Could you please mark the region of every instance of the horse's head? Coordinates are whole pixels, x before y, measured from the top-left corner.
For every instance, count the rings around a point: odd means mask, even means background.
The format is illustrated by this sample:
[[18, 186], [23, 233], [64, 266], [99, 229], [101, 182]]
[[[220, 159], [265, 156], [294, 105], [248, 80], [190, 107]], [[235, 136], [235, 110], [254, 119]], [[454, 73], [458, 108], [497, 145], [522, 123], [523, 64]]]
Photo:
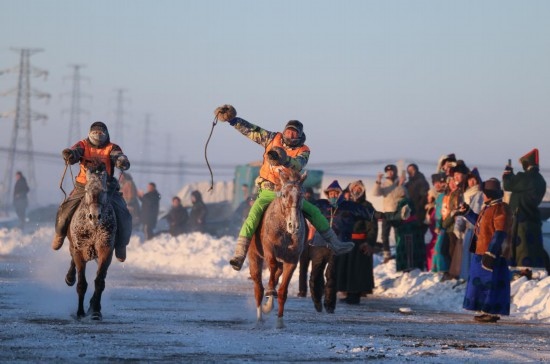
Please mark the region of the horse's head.
[[281, 206], [284, 211], [286, 230], [289, 234], [294, 234], [305, 227], [301, 225], [301, 210], [303, 202], [302, 183], [307, 177], [307, 172], [301, 174], [293, 170], [286, 170], [288, 171], [281, 170], [279, 173], [281, 184], [281, 188], [279, 192], [281, 204]]
[[86, 176], [87, 180], [85, 190], [84, 203], [88, 210], [86, 216], [89, 222], [94, 226], [98, 226], [101, 220], [103, 207], [107, 201], [107, 172], [104, 163], [92, 161], [86, 165]]

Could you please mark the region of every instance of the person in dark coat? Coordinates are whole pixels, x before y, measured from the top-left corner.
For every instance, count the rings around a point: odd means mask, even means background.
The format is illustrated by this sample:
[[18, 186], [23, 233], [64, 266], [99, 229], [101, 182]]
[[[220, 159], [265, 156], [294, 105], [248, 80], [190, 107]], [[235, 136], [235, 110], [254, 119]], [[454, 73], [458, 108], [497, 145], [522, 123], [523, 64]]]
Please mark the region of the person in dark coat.
[[515, 242], [512, 246], [512, 258], [509, 263], [513, 270], [518, 272], [522, 275], [530, 276], [533, 269], [547, 269], [550, 273], [548, 255], [543, 246], [542, 224], [539, 206], [546, 192], [546, 182], [539, 170], [539, 154], [538, 149], [534, 149], [519, 159], [524, 171], [514, 174], [513, 169], [510, 165], [506, 166], [503, 176], [503, 190], [511, 192], [509, 202], [514, 218], [512, 236]]
[[424, 175], [420, 172], [418, 166], [413, 163], [407, 166], [408, 181], [404, 185], [407, 190], [408, 195], [414, 206], [415, 214], [420, 227], [422, 236], [424, 236], [428, 230], [428, 226], [425, 222], [426, 216], [426, 210], [427, 198], [430, 186]]
[[[339, 292], [346, 292], [345, 302], [348, 304], [359, 304], [362, 295], [372, 293], [374, 286], [373, 261], [373, 253], [378, 234], [378, 223], [377, 219], [369, 220], [358, 219], [354, 224], [352, 231], [351, 238], [355, 245], [352, 251], [346, 254], [336, 257], [337, 276], [336, 289]], [[362, 181], [358, 180], [349, 184], [350, 200], [368, 209], [374, 211], [374, 207], [370, 202], [366, 200], [366, 192], [365, 187]]]
[[[320, 234], [316, 233], [311, 250], [311, 260], [310, 293], [316, 310], [321, 313], [323, 305], [327, 313], [334, 313], [336, 302], [336, 275], [337, 269], [335, 265], [335, 256], [332, 250], [328, 248], [327, 244], [322, 238]], [[379, 218], [384, 215], [352, 201], [345, 201], [342, 194], [342, 189], [336, 179], [327, 188], [324, 192], [328, 199], [321, 199], [316, 201], [315, 204], [329, 221], [333, 230], [341, 241], [350, 241], [354, 225], [359, 219], [371, 221]], [[321, 302], [324, 294], [324, 301], [322, 307]]]
[[180, 197], [176, 196], [172, 198], [172, 206], [166, 217], [167, 221], [169, 225], [169, 233], [174, 237], [184, 233], [185, 231], [187, 222], [189, 218], [189, 215], [186, 209], [182, 206]]
[[207, 213], [207, 207], [203, 201], [201, 193], [197, 189], [191, 193], [192, 208], [191, 209], [189, 221], [189, 232], [205, 232], [204, 226]]
[[470, 249], [472, 253], [468, 280], [463, 305], [465, 309], [479, 312], [473, 317], [476, 321], [485, 323], [498, 321], [501, 315], [509, 315], [511, 298], [510, 297], [511, 292], [510, 273], [507, 262], [503, 254], [506, 249], [505, 245], [511, 226], [511, 208], [502, 200], [503, 192], [498, 179], [492, 178], [482, 183], [482, 188], [484, 196], [484, 202], [481, 210], [478, 215], [465, 203], [461, 204], [457, 213], [465, 216], [468, 221], [475, 225], [473, 238]]
[[16, 182], [14, 187], [13, 198], [13, 204], [17, 215], [19, 220], [19, 225], [20, 229], [24, 228], [26, 217], [26, 209], [28, 205], [28, 200], [27, 195], [30, 190], [27, 183], [26, 179], [23, 175], [21, 171], [17, 171], [15, 176]]
[[156, 227], [159, 211], [159, 202], [161, 198], [159, 193], [156, 188], [156, 183], [150, 182], [147, 187], [147, 192], [140, 197], [142, 205], [141, 208], [141, 221], [143, 225], [145, 240], [148, 240], [154, 237], [154, 230]]

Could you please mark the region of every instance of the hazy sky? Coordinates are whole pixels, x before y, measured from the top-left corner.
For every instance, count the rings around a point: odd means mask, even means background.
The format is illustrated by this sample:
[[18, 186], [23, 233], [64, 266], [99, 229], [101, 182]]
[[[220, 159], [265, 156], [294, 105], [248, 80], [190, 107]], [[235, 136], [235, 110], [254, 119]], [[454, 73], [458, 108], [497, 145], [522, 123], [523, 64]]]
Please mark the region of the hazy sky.
[[[123, 137], [122, 147], [133, 161], [183, 162], [189, 165], [186, 181], [209, 178], [204, 160], [204, 145], [211, 129], [214, 107], [224, 103], [234, 104], [240, 116], [269, 130], [280, 130], [290, 118], [303, 121], [311, 152], [310, 166], [337, 170], [325, 163], [357, 161], [366, 164], [343, 169], [359, 174], [371, 161], [378, 171], [387, 160], [432, 161], [425, 172], [429, 176], [440, 155], [454, 152], [469, 165], [503, 166], [510, 157], [516, 166], [518, 157], [538, 146], [543, 170], [550, 162], [550, 21], [550, 1], [283, 1], [78, 1], [0, 0], [0, 70], [18, 65], [20, 55], [9, 48], [43, 48], [31, 58], [32, 65], [49, 71], [49, 79], [32, 78], [32, 87], [52, 94], [50, 102], [32, 99], [32, 109], [49, 115], [48, 122], [32, 122], [34, 151], [57, 153], [67, 146], [72, 69], [69, 64], [83, 64], [81, 90], [84, 95], [80, 106], [90, 113], [81, 115], [82, 138], [94, 120], [107, 122], [114, 142]], [[231, 179], [231, 171], [221, 167], [250, 162], [260, 158], [262, 149], [225, 124], [217, 124], [207, 154], [218, 179]], [[56, 189], [64, 166], [60, 161], [34, 162], [48, 168], [40, 182]], [[114, 135], [116, 89], [125, 89], [124, 136]], [[8, 147], [14, 121], [4, 118], [0, 120], [0, 145]], [[0, 93], [17, 86], [17, 74], [0, 74]], [[0, 112], [15, 109], [15, 96], [0, 97]], [[142, 189], [146, 182], [166, 177], [137, 175]], [[0, 151], [0, 174], [4, 175], [6, 154]], [[150, 136], [144, 136], [146, 114], [150, 114]]]

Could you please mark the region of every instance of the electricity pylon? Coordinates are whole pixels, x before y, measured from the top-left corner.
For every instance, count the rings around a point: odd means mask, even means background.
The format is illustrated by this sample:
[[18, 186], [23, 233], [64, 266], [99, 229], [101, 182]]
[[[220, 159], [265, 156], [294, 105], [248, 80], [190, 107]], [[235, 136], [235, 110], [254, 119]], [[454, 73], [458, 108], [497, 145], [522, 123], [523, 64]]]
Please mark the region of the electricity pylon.
[[18, 84], [16, 89], [2, 94], [3, 95], [16, 94], [16, 110], [1, 115], [4, 116], [14, 115], [14, 121], [12, 135], [8, 152], [8, 156], [0, 198], [0, 208], [6, 212], [11, 204], [12, 194], [12, 187], [15, 177], [14, 172], [17, 161], [19, 170], [25, 175], [31, 192], [29, 198], [31, 203], [36, 203], [36, 185], [34, 161], [34, 155], [31, 128], [31, 120], [47, 119], [47, 115], [38, 113], [32, 111], [31, 106], [31, 97], [43, 98], [50, 99], [49, 93], [40, 92], [31, 88], [30, 81], [31, 71], [34, 76], [42, 76], [47, 77], [48, 72], [31, 66], [30, 61], [30, 56], [41, 51], [41, 49], [17, 48], [12, 48], [13, 51], [20, 53], [20, 64], [1, 73], [18, 73]]

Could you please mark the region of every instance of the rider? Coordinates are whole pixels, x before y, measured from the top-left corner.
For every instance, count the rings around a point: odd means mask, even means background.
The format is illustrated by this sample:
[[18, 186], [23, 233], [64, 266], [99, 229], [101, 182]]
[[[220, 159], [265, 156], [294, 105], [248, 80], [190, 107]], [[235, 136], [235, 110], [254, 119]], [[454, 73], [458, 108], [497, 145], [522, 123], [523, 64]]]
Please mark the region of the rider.
[[[271, 132], [240, 118], [236, 118], [236, 110], [230, 105], [222, 105], [215, 110], [216, 117], [219, 121], [227, 122], [245, 136], [264, 147], [263, 162], [256, 183], [258, 187], [259, 193], [240, 231], [234, 256], [230, 261], [231, 266], [236, 270], [241, 270], [253, 235], [260, 222], [263, 213], [269, 204], [276, 196], [276, 191], [280, 189], [279, 174], [280, 169], [288, 168], [300, 172], [308, 162], [310, 150], [305, 143], [306, 137], [303, 131], [303, 124], [296, 120], [291, 120], [287, 123], [283, 132]], [[341, 242], [331, 228], [327, 220], [316, 206], [304, 199], [302, 209], [305, 215], [336, 254], [345, 254], [355, 246], [352, 242]]]
[[121, 170], [127, 170], [130, 166], [130, 162], [119, 146], [110, 142], [107, 126], [102, 121], [96, 121], [91, 125], [88, 137], [74, 144], [71, 148], [67, 148], [62, 151], [63, 158], [67, 164], [75, 164], [80, 162], [80, 171], [75, 180], [75, 187], [66, 200], [60, 206], [57, 213], [55, 229], [56, 233], [52, 243], [52, 249], [57, 250], [61, 248], [65, 239], [71, 219], [85, 193], [86, 175], [85, 163], [92, 159], [99, 159], [105, 164], [108, 175], [108, 191], [117, 221], [117, 232], [115, 242], [115, 255], [119, 261], [124, 262], [126, 258], [126, 246], [129, 242], [132, 228], [132, 218], [127, 208], [126, 204], [119, 191], [120, 187], [117, 179], [113, 177], [115, 167]]

